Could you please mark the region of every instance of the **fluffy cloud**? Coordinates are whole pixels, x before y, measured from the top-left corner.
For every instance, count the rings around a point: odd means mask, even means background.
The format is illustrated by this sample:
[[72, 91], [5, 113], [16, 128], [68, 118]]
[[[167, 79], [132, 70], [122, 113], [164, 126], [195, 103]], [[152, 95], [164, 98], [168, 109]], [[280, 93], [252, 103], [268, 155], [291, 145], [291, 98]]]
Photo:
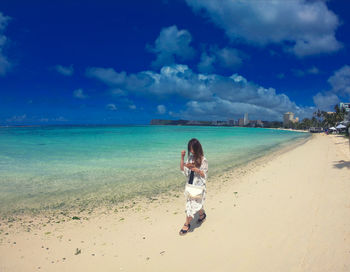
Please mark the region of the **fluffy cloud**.
[[166, 112], [166, 107], [163, 105], [158, 105], [157, 108], [157, 113], [160, 114], [165, 114]]
[[[129, 92], [141, 95], [163, 97], [179, 96], [187, 100], [186, 109], [178, 113], [178, 116], [190, 116], [200, 119], [214, 119], [219, 116], [222, 118], [236, 118], [241, 116], [244, 112], [248, 112], [252, 118], [271, 120], [280, 120], [284, 112], [289, 111], [293, 111], [297, 116], [302, 117], [309, 116], [313, 109], [299, 107], [284, 94], [277, 94], [275, 89], [271, 88], [265, 88], [247, 80], [243, 77], [237, 74], [227, 77], [214, 74], [199, 74], [195, 73], [185, 65], [164, 66], [159, 73], [151, 71], [145, 71], [134, 74], [127, 74], [123, 73], [124, 81], [122, 82], [118, 80], [118, 84], [114, 84], [114, 87], [123, 89]], [[93, 76], [105, 82], [105, 76], [99, 67], [99, 74]], [[107, 74], [113, 73], [119, 80], [120, 74], [110, 68], [105, 69]], [[115, 80], [111, 79], [108, 82], [109, 85]]]
[[153, 46], [147, 46], [149, 51], [156, 54], [156, 60], [152, 62], [152, 67], [158, 68], [164, 65], [168, 65], [173, 64], [176, 60], [183, 61], [190, 59], [194, 56], [195, 52], [193, 48], [190, 45], [192, 38], [191, 34], [186, 30], [179, 30], [176, 25], [165, 28], [162, 29], [159, 36], [156, 40]]
[[346, 65], [341, 68], [335, 71], [332, 76], [329, 77], [328, 81], [331, 87], [329, 91], [322, 93], [317, 93], [313, 98], [315, 104], [319, 109], [328, 111], [333, 110], [335, 105], [339, 103], [341, 99], [350, 99], [350, 66]]
[[75, 98], [82, 99], [86, 99], [88, 96], [84, 94], [83, 89], [76, 89], [78, 90], [74, 90], [73, 95]]
[[216, 58], [214, 55], [210, 55], [206, 52], [203, 52], [201, 55], [200, 61], [197, 66], [198, 70], [203, 73], [210, 73], [214, 71], [214, 64], [216, 60]]
[[328, 81], [332, 87], [332, 91], [341, 95], [346, 96], [350, 99], [350, 66], [346, 65], [345, 66], [334, 72], [334, 73], [328, 80]]
[[197, 67], [200, 72], [205, 73], [209, 73], [215, 70], [214, 65], [219, 65], [219, 66], [233, 70], [240, 66], [242, 63], [242, 56], [241, 58], [242, 53], [241, 53], [237, 50], [233, 48], [224, 48], [220, 49], [216, 47], [212, 47], [209, 51], [210, 52], [204, 52], [202, 53], [200, 61]]
[[4, 47], [7, 42], [7, 38], [3, 33], [10, 19], [10, 17], [3, 15], [4, 14], [0, 12], [0, 76], [2, 76], [6, 74], [12, 66], [11, 64], [3, 52], [4, 51]]
[[321, 94], [323, 93], [317, 93], [313, 98], [313, 100], [315, 104], [318, 109], [328, 111], [332, 111], [334, 110], [334, 106], [340, 102], [338, 96], [333, 93], [327, 93]]
[[74, 69], [72, 65], [67, 67], [66, 66], [56, 65], [54, 68], [57, 72], [63, 75], [68, 76], [72, 76], [74, 72]]
[[335, 31], [339, 25], [339, 21], [336, 15], [329, 9], [324, 1], [313, 1], [301, 0], [287, 1], [283, 0], [267, 1], [241, 1], [223, 0], [219, 1], [209, 0], [185, 0], [193, 10], [210, 18], [218, 27], [222, 28], [231, 40], [241, 40], [253, 44], [263, 46], [272, 43], [282, 44], [286, 50], [300, 57], [317, 54], [334, 52], [341, 48], [341, 44], [336, 40]]
[[86, 70], [86, 75], [89, 77], [97, 78], [103, 82], [108, 85], [116, 85], [121, 83], [125, 81], [126, 76], [126, 72], [116, 73], [114, 69], [110, 68], [105, 68], [91, 67]]
[[111, 111], [116, 111], [117, 109], [116, 105], [111, 103], [112, 104], [108, 104], [107, 103], [106, 108]]

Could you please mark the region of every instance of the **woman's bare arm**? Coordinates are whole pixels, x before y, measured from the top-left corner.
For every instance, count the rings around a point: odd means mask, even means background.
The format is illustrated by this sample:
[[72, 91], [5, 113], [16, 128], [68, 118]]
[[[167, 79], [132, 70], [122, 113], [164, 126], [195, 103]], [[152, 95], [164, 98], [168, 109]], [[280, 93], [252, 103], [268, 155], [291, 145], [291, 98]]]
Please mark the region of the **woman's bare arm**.
[[186, 152], [184, 149], [181, 153], [181, 157], [180, 166], [181, 171], [184, 171], [184, 159]]
[[192, 168], [191, 170], [197, 173], [202, 177], [205, 177], [205, 175], [203, 171], [197, 168]]

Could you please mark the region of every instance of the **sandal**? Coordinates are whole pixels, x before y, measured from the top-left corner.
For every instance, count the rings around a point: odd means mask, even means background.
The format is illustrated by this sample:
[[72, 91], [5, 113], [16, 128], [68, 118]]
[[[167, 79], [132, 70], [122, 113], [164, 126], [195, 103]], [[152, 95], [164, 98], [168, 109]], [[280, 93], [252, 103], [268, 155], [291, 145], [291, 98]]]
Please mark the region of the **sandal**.
[[202, 213], [204, 214], [200, 215], [199, 219], [197, 221], [198, 225], [199, 224], [203, 223], [206, 219], [206, 213]]
[[183, 236], [184, 235], [188, 233], [186, 232], [188, 232], [190, 228], [190, 224], [185, 224], [183, 225], [188, 227], [188, 229], [187, 230], [181, 229], [179, 233], [179, 235]]

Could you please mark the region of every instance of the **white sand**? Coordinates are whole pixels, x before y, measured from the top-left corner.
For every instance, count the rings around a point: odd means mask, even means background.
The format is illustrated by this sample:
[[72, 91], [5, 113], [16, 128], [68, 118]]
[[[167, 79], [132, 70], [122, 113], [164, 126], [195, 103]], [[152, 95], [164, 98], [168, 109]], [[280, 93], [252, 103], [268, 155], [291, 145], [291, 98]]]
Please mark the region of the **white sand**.
[[[136, 205], [133, 209], [96, 215], [88, 220], [73, 221], [45, 226], [26, 232], [15, 225], [10, 229], [2, 223], [0, 251], [0, 271], [173, 271], [279, 271], [350, 271], [350, 158], [348, 141], [342, 137], [336, 136], [315, 135], [310, 141], [292, 150], [272, 158], [265, 158], [265, 163], [259, 166], [250, 165], [248, 169], [226, 174], [222, 179], [224, 183], [209, 184], [206, 205], [207, 221], [197, 228], [183, 237], [177, 234], [184, 221], [184, 198], [182, 194], [177, 198], [159, 198], [151, 204]], [[75, 256], [76, 248], [81, 249], [81, 253]]]

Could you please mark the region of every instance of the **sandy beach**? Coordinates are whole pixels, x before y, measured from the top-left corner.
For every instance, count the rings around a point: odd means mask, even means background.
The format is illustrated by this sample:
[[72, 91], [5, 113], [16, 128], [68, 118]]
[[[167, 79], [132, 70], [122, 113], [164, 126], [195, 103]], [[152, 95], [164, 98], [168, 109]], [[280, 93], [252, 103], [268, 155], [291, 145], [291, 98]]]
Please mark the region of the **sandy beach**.
[[184, 222], [184, 207], [185, 201], [182, 192], [176, 192], [151, 199], [147, 202], [137, 200], [123, 208], [102, 210], [88, 217], [82, 216], [78, 219], [57, 222], [40, 218], [27, 219], [27, 223], [2, 221], [0, 228], [0, 271], [158, 271], [268, 271], [350, 271], [350, 156], [348, 140], [341, 136], [313, 135], [307, 142], [291, 150], [262, 158], [242, 168], [224, 174], [215, 182], [209, 178], [206, 204], [207, 220], [200, 226], [192, 225], [192, 231], [182, 238], [178, 233]]

